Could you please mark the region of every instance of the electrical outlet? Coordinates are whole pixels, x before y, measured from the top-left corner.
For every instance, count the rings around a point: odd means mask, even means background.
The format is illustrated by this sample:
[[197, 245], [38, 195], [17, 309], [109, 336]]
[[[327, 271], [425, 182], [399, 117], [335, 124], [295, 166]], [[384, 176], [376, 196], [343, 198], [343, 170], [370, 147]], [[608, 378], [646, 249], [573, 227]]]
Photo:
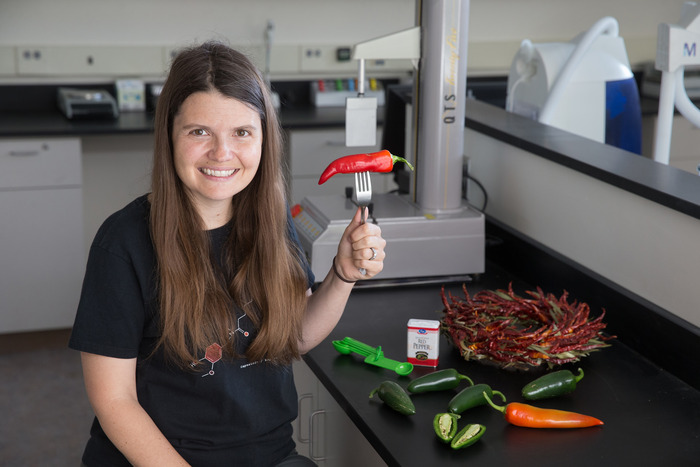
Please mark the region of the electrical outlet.
[[330, 45], [300, 45], [300, 71], [305, 72], [320, 72], [357, 71], [357, 61], [339, 61], [337, 55], [337, 49], [342, 46]]
[[24, 46], [17, 48], [17, 68], [19, 73], [28, 75], [47, 74], [49, 69], [48, 65], [48, 61], [46, 57], [46, 47], [38, 47]]

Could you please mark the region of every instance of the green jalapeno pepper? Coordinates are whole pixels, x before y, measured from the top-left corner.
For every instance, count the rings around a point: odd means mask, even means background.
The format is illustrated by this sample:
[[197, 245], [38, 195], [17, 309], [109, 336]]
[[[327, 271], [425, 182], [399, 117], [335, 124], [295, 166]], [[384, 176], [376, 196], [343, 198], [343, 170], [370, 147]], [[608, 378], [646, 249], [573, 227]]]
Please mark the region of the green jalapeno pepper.
[[467, 380], [471, 386], [475, 383], [467, 376], [461, 374], [454, 369], [443, 369], [419, 377], [414, 380], [407, 386], [407, 390], [411, 393], [424, 393], [434, 391], [442, 391], [456, 388], [462, 380]]
[[411, 415], [415, 414], [415, 407], [408, 394], [404, 391], [402, 387], [395, 382], [391, 381], [384, 381], [368, 395], [370, 399], [376, 393], [380, 399], [392, 409], [404, 415]]
[[536, 400], [550, 398], [573, 392], [576, 388], [576, 383], [584, 377], [583, 369], [579, 368], [577, 376], [568, 370], [560, 370], [542, 376], [534, 380], [522, 388], [522, 395], [525, 399], [532, 400]]
[[482, 437], [486, 430], [485, 426], [478, 424], [469, 424], [454, 436], [450, 444], [453, 449], [461, 449], [473, 444]]
[[454, 437], [457, 432], [459, 415], [451, 413], [439, 413], [435, 415], [433, 422], [433, 427], [435, 432], [439, 439], [445, 443], [449, 443]]
[[506, 397], [501, 392], [491, 389], [491, 387], [483, 383], [466, 388], [453, 397], [449, 403], [448, 406], [450, 412], [459, 414], [471, 408], [487, 404], [487, 402], [483, 395], [485, 391], [491, 398], [495, 394], [502, 398], [503, 402], [506, 402]]

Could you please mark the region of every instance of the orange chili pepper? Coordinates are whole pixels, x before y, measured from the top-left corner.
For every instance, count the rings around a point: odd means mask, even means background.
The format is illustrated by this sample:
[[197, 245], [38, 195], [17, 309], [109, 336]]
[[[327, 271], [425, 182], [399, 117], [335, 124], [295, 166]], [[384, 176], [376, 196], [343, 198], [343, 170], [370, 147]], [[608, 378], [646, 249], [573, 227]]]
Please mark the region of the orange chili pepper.
[[590, 416], [572, 412], [553, 409], [545, 409], [522, 403], [510, 403], [506, 406], [499, 406], [493, 403], [485, 391], [483, 394], [488, 404], [505, 414], [506, 421], [516, 426], [536, 428], [579, 428], [603, 425], [602, 421], [596, 418]]

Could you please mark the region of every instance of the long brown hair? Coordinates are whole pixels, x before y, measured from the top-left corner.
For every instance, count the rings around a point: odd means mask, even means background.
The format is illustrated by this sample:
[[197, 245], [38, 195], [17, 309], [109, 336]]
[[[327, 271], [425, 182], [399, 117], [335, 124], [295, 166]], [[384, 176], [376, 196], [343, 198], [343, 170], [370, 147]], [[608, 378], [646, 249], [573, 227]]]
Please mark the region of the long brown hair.
[[[158, 345], [183, 368], [198, 360], [209, 344], [218, 343], [233, 356], [236, 324], [234, 305], [242, 309], [255, 325], [258, 333], [245, 354], [252, 361], [266, 359], [285, 364], [299, 356], [298, 343], [301, 338], [301, 320], [306, 304], [306, 277], [299, 263], [296, 250], [287, 233], [282, 131], [267, 87], [260, 73], [246, 56], [220, 43], [209, 42], [183, 51], [174, 59], [158, 100], [155, 117], [154, 163], [152, 177], [150, 228], [158, 265], [157, 272], [162, 333]], [[263, 132], [262, 156], [258, 170], [250, 185], [232, 198], [232, 230], [226, 242], [223, 274], [211, 261], [209, 238], [183, 184], [176, 174], [173, 158], [172, 130], [173, 120], [187, 97], [196, 92], [212, 90], [241, 101], [259, 113]]]

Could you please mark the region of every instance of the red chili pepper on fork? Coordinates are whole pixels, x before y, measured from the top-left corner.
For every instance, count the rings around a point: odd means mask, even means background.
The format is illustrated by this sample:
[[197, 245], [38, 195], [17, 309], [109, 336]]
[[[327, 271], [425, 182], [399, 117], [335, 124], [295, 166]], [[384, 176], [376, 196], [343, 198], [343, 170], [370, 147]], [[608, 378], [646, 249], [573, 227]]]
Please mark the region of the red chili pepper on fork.
[[403, 162], [413, 171], [413, 166], [404, 158], [392, 154], [387, 150], [382, 150], [377, 152], [344, 156], [335, 160], [325, 169], [320, 178], [318, 184], [323, 184], [334, 175], [340, 173], [344, 174], [366, 172], [379, 172], [383, 173], [390, 172], [393, 168], [394, 164], [398, 162]]
[[483, 391], [483, 396], [491, 407], [504, 413], [506, 421], [516, 426], [536, 428], [580, 428], [603, 425], [602, 421], [596, 418], [590, 416], [568, 411], [541, 408], [526, 404], [520, 403], [510, 403], [506, 406], [499, 406], [493, 403], [487, 394]]

